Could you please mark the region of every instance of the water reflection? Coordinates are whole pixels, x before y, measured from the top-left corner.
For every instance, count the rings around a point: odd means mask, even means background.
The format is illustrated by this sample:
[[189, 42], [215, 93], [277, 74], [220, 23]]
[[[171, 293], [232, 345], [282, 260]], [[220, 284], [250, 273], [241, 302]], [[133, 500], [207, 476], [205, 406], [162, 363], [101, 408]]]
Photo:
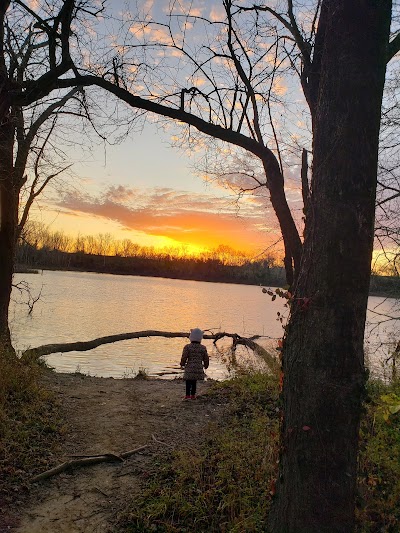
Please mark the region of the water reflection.
[[[279, 298], [272, 303], [270, 298], [261, 292], [260, 287], [131, 276], [117, 276], [105, 274], [45, 271], [40, 275], [26, 274], [16, 276], [16, 281], [23, 279], [28, 281], [34, 294], [41, 292], [41, 298], [35, 305], [32, 315], [28, 315], [26, 306], [21, 304], [21, 295], [13, 293], [14, 302], [11, 309], [10, 322], [14, 344], [20, 350], [43, 344], [88, 340], [102, 336], [142, 330], [187, 331], [193, 327], [231, 332], [246, 336], [261, 334], [273, 338], [281, 338], [283, 333], [282, 327], [277, 318], [277, 312], [285, 313], [284, 303]], [[135, 373], [142, 367], [152, 374], [156, 374], [178, 365], [185, 339], [146, 338], [126, 341], [101, 346], [88, 352], [74, 352], [48, 355], [48, 363], [58, 371], [73, 372], [77, 369], [90, 375], [121, 377]], [[227, 370], [210, 341], [205, 341], [211, 357], [208, 375], [216, 380], [227, 376]], [[388, 310], [390, 302], [381, 303], [382, 310]], [[248, 355], [244, 348], [238, 348], [238, 354]], [[265, 339], [264, 344], [276, 344], [271, 340]], [[226, 346], [229, 341], [223, 341], [220, 346]]]

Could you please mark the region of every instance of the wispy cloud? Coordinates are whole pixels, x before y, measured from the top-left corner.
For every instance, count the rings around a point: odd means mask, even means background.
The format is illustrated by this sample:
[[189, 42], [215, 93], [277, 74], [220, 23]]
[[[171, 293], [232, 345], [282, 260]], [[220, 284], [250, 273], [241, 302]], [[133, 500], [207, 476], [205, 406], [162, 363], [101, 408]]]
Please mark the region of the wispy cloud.
[[267, 213], [255, 202], [249, 202], [238, 215], [237, 209], [230, 199], [185, 191], [178, 191], [168, 188], [140, 189], [121, 186], [110, 186], [99, 198], [75, 191], [66, 193], [57, 203], [57, 207], [73, 215], [81, 213], [118, 222], [125, 229], [142, 232], [148, 235], [168, 237], [180, 242], [211, 248], [220, 244], [227, 244], [238, 249], [259, 249], [268, 244], [270, 237], [267, 230]]

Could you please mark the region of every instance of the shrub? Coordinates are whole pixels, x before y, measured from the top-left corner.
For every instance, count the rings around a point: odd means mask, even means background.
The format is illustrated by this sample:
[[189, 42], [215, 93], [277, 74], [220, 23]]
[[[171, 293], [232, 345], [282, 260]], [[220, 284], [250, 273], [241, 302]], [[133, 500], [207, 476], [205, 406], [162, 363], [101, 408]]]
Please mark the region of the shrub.
[[242, 532], [265, 531], [267, 514], [277, 457], [277, 441], [278, 423], [276, 407], [278, 393], [275, 381], [262, 373], [237, 377], [221, 384], [216, 384], [207, 401], [226, 400], [229, 411], [221, 426], [210, 425], [201, 446], [180, 449], [166, 456], [150, 480], [140, 499], [119, 517], [118, 530], [132, 533], [153, 531], [162, 532]]
[[368, 399], [361, 426], [359, 462], [359, 494], [357, 504], [357, 514], [358, 532], [380, 532], [395, 533], [399, 531], [400, 513], [400, 413], [396, 411], [397, 405], [396, 399], [400, 398], [400, 381], [388, 384], [377, 381], [371, 381], [368, 385]]

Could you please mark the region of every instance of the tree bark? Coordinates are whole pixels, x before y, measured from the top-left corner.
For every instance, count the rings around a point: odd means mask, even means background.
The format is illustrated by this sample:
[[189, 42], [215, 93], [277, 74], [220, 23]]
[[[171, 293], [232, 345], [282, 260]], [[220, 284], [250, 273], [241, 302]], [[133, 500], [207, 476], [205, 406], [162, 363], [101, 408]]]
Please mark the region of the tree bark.
[[8, 309], [10, 300], [15, 249], [15, 241], [14, 237], [16, 224], [14, 213], [16, 200], [13, 185], [13, 152], [14, 130], [10, 116], [9, 82], [4, 52], [4, 23], [5, 15], [10, 3], [9, 0], [2, 3], [0, 7], [0, 252], [0, 350], [6, 353], [14, 353], [12, 348], [8, 323]]
[[302, 253], [302, 243], [288, 204], [284, 188], [284, 178], [279, 168], [279, 164], [275, 157], [271, 153], [271, 156], [265, 156], [262, 160], [265, 173], [272, 206], [279, 222], [280, 227], [284, 243], [285, 252], [284, 263], [287, 281], [290, 292], [299, 272]]
[[14, 129], [10, 118], [6, 117], [0, 128], [0, 248], [1, 252], [0, 257], [0, 349], [6, 353], [16, 354], [12, 347], [8, 322], [8, 314], [12, 285], [12, 281], [15, 252], [15, 233], [17, 224], [18, 208], [18, 193], [15, 188], [13, 177], [13, 153]]
[[324, 0], [320, 27], [325, 30], [317, 92], [318, 98], [314, 117], [312, 192], [307, 214], [303, 257], [283, 350], [283, 416], [281, 442], [281, 457], [275, 495], [270, 515], [271, 532], [353, 532], [360, 411], [365, 378], [364, 367], [363, 342], [373, 240], [379, 126], [391, 10], [391, 0]]

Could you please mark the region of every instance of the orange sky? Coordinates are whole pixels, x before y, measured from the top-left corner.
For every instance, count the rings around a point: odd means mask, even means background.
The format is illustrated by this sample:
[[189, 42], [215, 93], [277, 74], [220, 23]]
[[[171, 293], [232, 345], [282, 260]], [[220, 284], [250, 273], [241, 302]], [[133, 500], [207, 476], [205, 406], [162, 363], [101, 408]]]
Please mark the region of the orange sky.
[[[156, 126], [147, 125], [140, 134], [117, 145], [107, 147], [106, 152], [100, 147], [94, 147], [91, 160], [80, 162], [77, 154], [73, 169], [76, 179], [66, 180], [63, 189], [50, 190], [46, 196], [40, 199], [32, 217], [45, 223], [51, 232], [61, 230], [71, 236], [111, 233], [114, 239], [128, 239], [142, 246], [169, 247], [187, 247], [190, 252], [213, 249], [222, 244], [256, 256], [281, 238], [275, 214], [270, 206], [268, 190], [263, 189], [238, 201], [235, 193], [216, 182], [204, 182], [197, 172], [193, 171], [194, 161], [180, 151], [169, 146], [169, 134], [159, 130]], [[302, 218], [301, 192], [292, 182], [299, 170], [294, 167], [288, 174], [287, 181], [292, 183], [293, 188], [287, 187], [287, 196], [295, 217]]]
[[53, 231], [60, 229], [71, 235], [84, 234], [110, 233], [117, 239], [127, 238], [142, 245], [152, 245], [158, 247], [187, 245], [190, 251], [215, 248], [223, 243], [235, 249], [256, 254], [263, 250], [279, 239], [279, 232], [264, 199], [254, 199], [244, 203], [238, 213], [232, 202], [232, 197], [215, 196], [215, 192], [188, 192], [167, 188], [156, 187], [149, 189], [121, 186], [111, 186], [99, 195], [91, 195], [84, 192], [74, 191], [66, 193], [41, 212], [41, 218]]

